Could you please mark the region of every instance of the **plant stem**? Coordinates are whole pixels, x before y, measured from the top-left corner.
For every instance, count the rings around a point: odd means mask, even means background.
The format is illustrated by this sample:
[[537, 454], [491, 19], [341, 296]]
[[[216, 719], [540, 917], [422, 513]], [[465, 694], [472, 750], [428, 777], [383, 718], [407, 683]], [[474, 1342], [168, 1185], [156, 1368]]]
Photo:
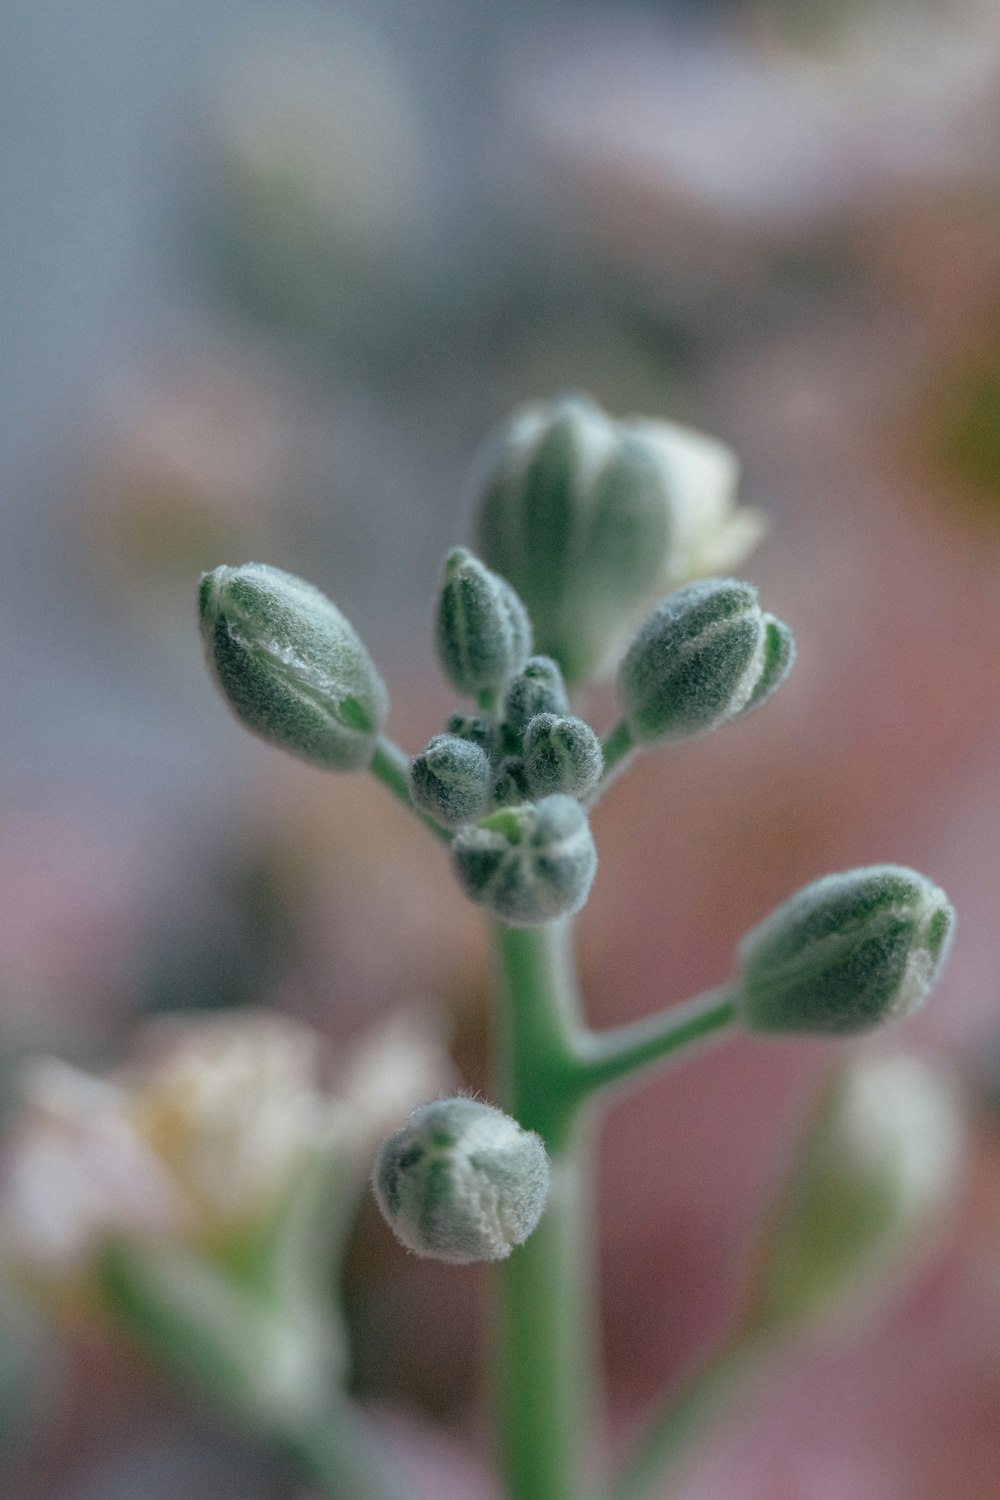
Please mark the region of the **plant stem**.
[[375, 1438], [359, 1410], [343, 1401], [326, 1405], [318, 1416], [283, 1435], [282, 1445], [303, 1471], [333, 1500], [403, 1500], [402, 1482], [386, 1469]]
[[736, 1393], [756, 1376], [771, 1346], [766, 1337], [748, 1327], [741, 1330], [708, 1360], [678, 1392], [672, 1393], [663, 1409], [654, 1417], [632, 1452], [611, 1490], [611, 1500], [655, 1500], [664, 1493], [665, 1482], [690, 1455], [704, 1435], [718, 1422]]
[[568, 922], [531, 929], [517, 929], [494, 923], [502, 989], [498, 1013], [497, 1064], [501, 1101], [523, 1126], [540, 1132], [551, 1155], [552, 1187], [549, 1204], [538, 1230], [497, 1269], [497, 1411], [500, 1462], [509, 1500], [580, 1500], [587, 1493], [582, 1478], [592, 1437], [595, 1376], [594, 1293], [591, 1259], [593, 1239], [589, 1188], [592, 1177], [589, 1120], [582, 1114], [580, 1092], [571, 1085], [580, 1026], [575, 985], [570, 957]]
[[724, 986], [639, 1021], [601, 1032], [585, 1032], [577, 1044], [582, 1056], [579, 1066], [580, 1086], [589, 1092], [628, 1078], [675, 1052], [709, 1037], [722, 1038], [735, 1025], [736, 1005], [731, 989]]
[[444, 842], [451, 842], [452, 834], [414, 806], [410, 796], [409, 768], [410, 759], [403, 750], [387, 737], [379, 735], [374, 753], [368, 767], [369, 771], [387, 787], [406, 807], [410, 813], [420, 819], [428, 829]]
[[604, 770], [600, 781], [587, 800], [587, 806], [593, 806], [606, 789], [629, 764], [637, 749], [630, 730], [625, 720], [620, 720], [604, 738], [602, 746], [604, 762]]

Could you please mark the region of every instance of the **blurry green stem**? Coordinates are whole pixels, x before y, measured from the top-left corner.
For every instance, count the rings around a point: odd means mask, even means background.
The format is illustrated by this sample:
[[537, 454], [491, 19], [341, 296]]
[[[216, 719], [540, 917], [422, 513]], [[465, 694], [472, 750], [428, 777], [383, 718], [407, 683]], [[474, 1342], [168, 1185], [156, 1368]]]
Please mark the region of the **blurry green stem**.
[[402, 749], [385, 736], [379, 736], [368, 769], [378, 779], [434, 834], [445, 842], [451, 842], [452, 834], [418, 809], [411, 800], [409, 773], [410, 759]]
[[628, 765], [636, 752], [637, 747], [627, 723], [622, 719], [606, 736], [603, 742], [604, 771], [600, 782], [587, 800], [589, 806], [593, 806], [607, 787]]
[[369, 1431], [364, 1417], [357, 1409], [342, 1400], [326, 1406], [308, 1422], [286, 1431], [281, 1437], [281, 1445], [312, 1480], [333, 1500], [403, 1500], [402, 1480], [386, 1472], [375, 1438]]
[[742, 1329], [698, 1370], [679, 1392], [672, 1393], [662, 1411], [652, 1419], [630, 1455], [611, 1490], [609, 1500], [658, 1500], [669, 1480], [721, 1418], [735, 1395], [756, 1378], [773, 1345], [766, 1335], [749, 1327]]

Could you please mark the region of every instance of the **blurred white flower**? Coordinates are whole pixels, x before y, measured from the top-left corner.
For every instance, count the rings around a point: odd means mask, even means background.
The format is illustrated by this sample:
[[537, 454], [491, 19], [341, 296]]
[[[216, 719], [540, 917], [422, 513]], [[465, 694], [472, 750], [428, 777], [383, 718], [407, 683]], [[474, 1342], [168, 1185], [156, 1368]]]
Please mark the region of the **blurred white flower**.
[[0, 1249], [9, 1260], [41, 1275], [86, 1275], [88, 1258], [106, 1241], [123, 1235], [173, 1239], [204, 1251], [256, 1233], [287, 1211], [301, 1181], [316, 1182], [315, 1164], [325, 1162], [352, 1207], [354, 1183], [364, 1179], [375, 1144], [415, 1105], [450, 1085], [451, 1069], [428, 1017], [414, 1010], [392, 1017], [369, 1032], [347, 1053], [337, 1087], [323, 1086], [324, 1042], [311, 1028], [278, 1014], [245, 1012], [210, 1018], [169, 1018], [146, 1026], [134, 1061], [106, 1080], [48, 1058], [27, 1065], [21, 1083], [22, 1109], [11, 1133], [0, 1191]]

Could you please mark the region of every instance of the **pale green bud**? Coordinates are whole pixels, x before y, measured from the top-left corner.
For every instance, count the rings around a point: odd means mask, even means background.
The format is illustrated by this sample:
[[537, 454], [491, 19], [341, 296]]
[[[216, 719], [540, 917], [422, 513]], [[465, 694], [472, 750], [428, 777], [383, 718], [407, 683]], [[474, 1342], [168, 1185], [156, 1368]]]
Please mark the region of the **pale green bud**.
[[446, 827], [455, 827], [475, 819], [485, 810], [492, 780], [492, 772], [489, 757], [479, 745], [451, 734], [433, 736], [424, 751], [413, 759], [410, 768], [411, 796], [415, 806]]
[[497, 723], [488, 715], [469, 714], [459, 711], [449, 716], [445, 726], [445, 732], [471, 742], [479, 746], [491, 760], [496, 756], [499, 739], [499, 733]]
[[585, 903], [596, 869], [597, 857], [586, 814], [576, 801], [565, 795], [552, 795], [534, 804], [500, 809], [473, 825], [460, 829], [451, 844], [455, 874], [468, 897], [514, 927], [539, 924], [578, 910]]
[[570, 707], [561, 671], [556, 661], [549, 657], [535, 656], [528, 660], [522, 670], [509, 686], [505, 702], [504, 713], [505, 729], [518, 739], [531, 720], [540, 713], [569, 714]]
[[460, 1096], [423, 1105], [413, 1111], [406, 1126], [391, 1136], [381, 1148], [374, 1171], [374, 1190], [380, 1209], [399, 1240], [418, 1255], [459, 1264], [504, 1259], [531, 1234], [543, 1213], [549, 1189], [549, 1162], [541, 1139], [498, 1109], [476, 1099]]
[[576, 797], [584, 797], [597, 785], [603, 770], [603, 754], [600, 740], [592, 728], [578, 717], [541, 713], [531, 719], [524, 736], [524, 760], [530, 794], [534, 797], [560, 792]]
[[766, 1234], [756, 1279], [757, 1303], [752, 1317], [763, 1326], [824, 1324], [866, 1311], [874, 1294], [891, 1290], [920, 1266], [950, 1217], [963, 1176], [965, 1135], [960, 1105], [950, 1081], [927, 1061], [913, 1056], [892, 1055], [854, 1060], [843, 1071], [821, 1104], [786, 1195]]
[[530, 796], [527, 773], [523, 757], [511, 754], [501, 761], [493, 786], [493, 801], [496, 807], [507, 807], [530, 800]]
[[788, 628], [760, 610], [755, 589], [744, 581], [711, 579], [687, 586], [670, 594], [644, 622], [620, 664], [617, 681], [618, 694], [631, 735], [640, 744], [688, 737], [712, 730], [761, 702], [774, 691], [790, 670], [795, 652]]
[[494, 435], [475, 464], [475, 489], [480, 498], [479, 535], [483, 557], [513, 583], [529, 607], [540, 649], [558, 659], [570, 681], [604, 666], [639, 611], [659, 592], [692, 577], [737, 565], [758, 541], [763, 529], [760, 516], [733, 506], [738, 467], [732, 452], [714, 440], [674, 424], [643, 419], [614, 420], [584, 396], [569, 396], [521, 408]]
[[737, 952], [738, 1007], [742, 1022], [753, 1031], [831, 1034], [856, 1034], [912, 1014], [924, 1003], [938, 979], [949, 948], [955, 913], [945, 893], [923, 876], [904, 867], [878, 866], [827, 876], [797, 893], [742, 939]]
[[388, 712], [388, 694], [362, 642], [336, 606], [314, 587], [279, 569], [253, 563], [237, 568], [222, 566], [202, 576], [199, 594], [200, 621], [209, 667], [233, 710], [251, 731], [303, 758], [338, 772], [366, 767]]
[[470, 695], [500, 691], [523, 666], [532, 650], [532, 628], [524, 606], [512, 587], [465, 549], [456, 548], [446, 556], [437, 614], [437, 648], [443, 670], [454, 687]]

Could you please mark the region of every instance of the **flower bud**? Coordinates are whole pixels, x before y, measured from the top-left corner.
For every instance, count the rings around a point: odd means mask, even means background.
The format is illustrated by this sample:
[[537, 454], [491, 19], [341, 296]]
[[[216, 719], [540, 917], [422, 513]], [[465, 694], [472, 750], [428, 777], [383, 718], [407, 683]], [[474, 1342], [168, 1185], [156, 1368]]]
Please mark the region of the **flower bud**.
[[515, 755], [505, 756], [501, 762], [493, 786], [493, 801], [496, 807], [508, 807], [530, 800], [527, 773], [523, 757]]
[[759, 1326], [823, 1324], [865, 1311], [873, 1295], [898, 1285], [902, 1276], [918, 1268], [946, 1224], [963, 1177], [964, 1131], [959, 1103], [950, 1081], [924, 1059], [906, 1055], [860, 1058], [845, 1067], [821, 1103], [788, 1190], [766, 1234], [759, 1265], [754, 1319]]
[[505, 702], [504, 713], [505, 727], [511, 735], [520, 738], [532, 718], [541, 713], [569, 714], [569, 704], [561, 671], [556, 661], [549, 657], [535, 656], [529, 659], [522, 670], [509, 686]]
[[374, 1191], [382, 1213], [398, 1239], [418, 1255], [459, 1264], [503, 1259], [534, 1230], [544, 1209], [549, 1189], [549, 1165], [542, 1139], [493, 1106], [462, 1096], [425, 1104], [412, 1111], [407, 1124], [383, 1144], [374, 1171]]
[[338, 772], [366, 767], [389, 709], [386, 690], [367, 652], [351, 625], [325, 595], [295, 576], [271, 567], [253, 563], [234, 569], [223, 565], [202, 577], [199, 595], [200, 620], [209, 666], [230, 706], [251, 731], [303, 758]]
[[514, 926], [539, 924], [578, 910], [585, 903], [596, 869], [597, 857], [586, 814], [576, 801], [565, 795], [552, 795], [534, 804], [503, 808], [472, 825], [459, 830], [452, 843], [452, 856], [457, 879], [471, 900], [486, 907], [494, 915]]
[[533, 798], [555, 793], [564, 793], [576, 797], [583, 797], [597, 785], [603, 770], [603, 754], [600, 740], [592, 728], [578, 717], [541, 713], [530, 721], [524, 736], [524, 758], [529, 790]]
[[707, 437], [674, 424], [633, 418], [616, 422], [585, 397], [571, 396], [522, 408], [501, 427], [478, 459], [479, 533], [483, 556], [515, 585], [530, 610], [540, 648], [557, 659], [570, 681], [601, 667], [647, 601], [663, 590], [697, 575], [737, 565], [758, 540], [764, 526], [755, 512], [733, 509], [738, 467], [731, 451]]
[[790, 669], [794, 655], [791, 634], [784, 625], [761, 612], [754, 587], [741, 581], [714, 579], [692, 584], [669, 595], [645, 621], [625, 655], [618, 672], [618, 693], [628, 727], [637, 742], [646, 744], [692, 736], [716, 728], [771, 695]]
[[492, 779], [492, 771], [488, 755], [478, 744], [451, 734], [442, 734], [433, 737], [424, 751], [410, 762], [411, 797], [417, 807], [446, 827], [456, 827], [477, 818], [485, 809]]
[[497, 751], [498, 741], [498, 728], [494, 720], [488, 715], [469, 714], [459, 711], [449, 716], [445, 726], [445, 732], [478, 745], [492, 761]]
[[949, 946], [955, 914], [945, 893], [920, 874], [902, 867], [878, 866], [827, 876], [797, 893], [742, 939], [736, 954], [740, 1017], [749, 1029], [760, 1032], [848, 1034], [870, 1030], [886, 1021], [909, 1016], [923, 1004], [939, 977]]
[[437, 625], [437, 648], [443, 670], [454, 687], [468, 695], [500, 691], [523, 666], [532, 650], [532, 629], [525, 607], [510, 585], [466, 550], [458, 547], [447, 555], [438, 606]]

